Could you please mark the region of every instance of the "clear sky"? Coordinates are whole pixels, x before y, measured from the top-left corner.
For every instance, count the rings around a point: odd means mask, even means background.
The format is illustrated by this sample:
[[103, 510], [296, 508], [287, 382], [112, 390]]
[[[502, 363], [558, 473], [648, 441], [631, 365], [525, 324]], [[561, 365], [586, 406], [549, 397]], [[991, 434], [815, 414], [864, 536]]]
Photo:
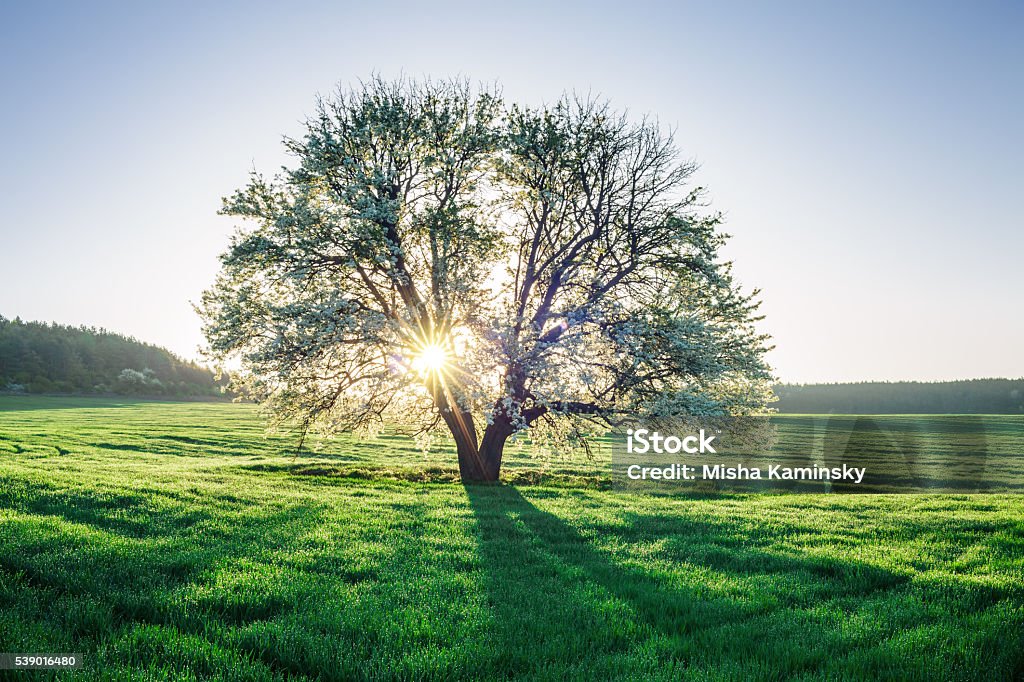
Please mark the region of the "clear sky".
[[765, 330], [776, 338], [770, 361], [786, 382], [1024, 376], [1024, 4], [979, 2], [537, 3], [391, 3], [1, 3], [0, 8], [0, 132], [0, 315], [107, 327], [196, 358], [201, 328], [190, 304], [213, 279], [233, 221], [216, 215], [221, 197], [242, 184], [251, 167], [271, 172], [286, 161], [279, 139], [297, 134], [317, 95], [372, 73], [465, 77], [502, 83], [507, 99], [539, 103], [572, 89], [604, 94], [616, 105], [675, 126], [683, 152], [703, 164], [698, 176], [734, 236], [727, 251], [743, 284], [763, 289]]

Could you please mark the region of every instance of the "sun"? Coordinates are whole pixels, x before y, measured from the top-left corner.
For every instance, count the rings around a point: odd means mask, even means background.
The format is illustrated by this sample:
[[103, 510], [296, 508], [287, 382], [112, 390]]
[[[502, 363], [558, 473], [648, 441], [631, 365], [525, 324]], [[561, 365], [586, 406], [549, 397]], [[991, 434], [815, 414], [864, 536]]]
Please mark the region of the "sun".
[[441, 344], [435, 343], [429, 343], [424, 345], [415, 352], [411, 363], [412, 369], [423, 376], [427, 376], [443, 372], [448, 363], [448, 352]]

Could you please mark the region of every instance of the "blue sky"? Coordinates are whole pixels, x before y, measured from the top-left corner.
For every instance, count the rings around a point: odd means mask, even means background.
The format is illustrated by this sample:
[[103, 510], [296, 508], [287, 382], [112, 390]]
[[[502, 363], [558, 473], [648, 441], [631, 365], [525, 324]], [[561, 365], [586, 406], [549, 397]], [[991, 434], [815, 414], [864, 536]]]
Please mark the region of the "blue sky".
[[541, 3], [245, 3], [3, 3], [0, 7], [1, 128], [5, 143], [0, 169], [0, 315], [109, 327], [193, 357], [202, 337], [190, 304], [213, 279], [233, 221], [216, 215], [221, 197], [242, 184], [251, 167], [270, 172], [286, 162], [280, 137], [297, 133], [317, 94], [368, 75], [459, 76], [502, 83], [507, 99], [533, 102], [553, 99], [566, 90], [600, 93], [617, 105], [675, 127], [682, 151], [702, 164], [697, 176], [734, 235], [727, 251], [743, 284], [762, 289], [767, 330], [778, 347], [769, 358], [783, 381], [938, 379], [1024, 375], [1024, 226], [1020, 204], [1024, 183], [1024, 5], [1017, 3], [570, 3], [554, 7]]

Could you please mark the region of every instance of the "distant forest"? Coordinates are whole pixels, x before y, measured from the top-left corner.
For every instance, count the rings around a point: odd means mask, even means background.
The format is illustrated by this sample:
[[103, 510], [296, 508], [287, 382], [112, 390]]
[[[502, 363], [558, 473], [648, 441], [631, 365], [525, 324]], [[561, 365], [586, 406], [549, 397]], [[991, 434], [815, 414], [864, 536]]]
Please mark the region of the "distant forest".
[[1024, 379], [978, 379], [946, 382], [872, 382], [837, 384], [779, 385], [774, 388], [779, 400], [773, 405], [780, 413], [913, 414], [941, 413], [946, 414], [1024, 414]]
[[194, 363], [182, 360], [165, 349], [101, 329], [12, 320], [0, 316], [0, 392], [110, 394], [156, 397], [209, 397], [221, 395], [221, 386], [210, 370]]

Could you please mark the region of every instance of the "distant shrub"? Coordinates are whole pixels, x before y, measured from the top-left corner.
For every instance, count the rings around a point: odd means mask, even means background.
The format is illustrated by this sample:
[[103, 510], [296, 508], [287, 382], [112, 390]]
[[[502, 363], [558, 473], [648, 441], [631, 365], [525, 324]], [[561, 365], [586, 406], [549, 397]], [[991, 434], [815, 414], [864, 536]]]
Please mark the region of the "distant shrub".
[[164, 391], [164, 385], [155, 375], [152, 369], [147, 367], [140, 371], [130, 368], [126, 368], [121, 371], [117, 378], [117, 387], [120, 391], [131, 394], [162, 394]]

